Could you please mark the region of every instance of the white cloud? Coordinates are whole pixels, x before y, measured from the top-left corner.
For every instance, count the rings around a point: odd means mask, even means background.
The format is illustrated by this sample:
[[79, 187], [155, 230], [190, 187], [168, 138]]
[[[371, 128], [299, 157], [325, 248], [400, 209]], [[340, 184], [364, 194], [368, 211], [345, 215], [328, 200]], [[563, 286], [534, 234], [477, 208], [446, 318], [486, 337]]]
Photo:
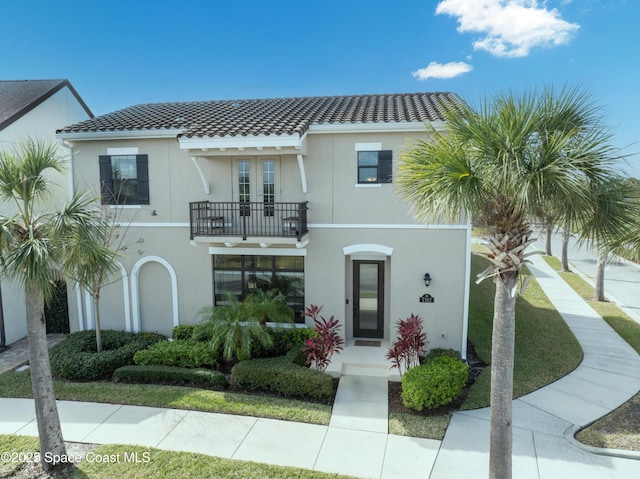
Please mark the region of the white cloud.
[[496, 56], [503, 57], [520, 57], [527, 56], [532, 48], [554, 46], [568, 43], [579, 28], [578, 24], [568, 22], [562, 19], [557, 9], [548, 9], [539, 5], [537, 0], [443, 0], [436, 6], [436, 14], [446, 14], [457, 18], [459, 23], [458, 31], [484, 34], [485, 36], [474, 42], [474, 49], [487, 51]]
[[429, 78], [446, 79], [455, 77], [474, 70], [472, 66], [463, 62], [451, 62], [444, 64], [440, 64], [436, 62], [432, 62], [426, 67], [411, 73], [413, 76], [419, 80], [425, 80]]

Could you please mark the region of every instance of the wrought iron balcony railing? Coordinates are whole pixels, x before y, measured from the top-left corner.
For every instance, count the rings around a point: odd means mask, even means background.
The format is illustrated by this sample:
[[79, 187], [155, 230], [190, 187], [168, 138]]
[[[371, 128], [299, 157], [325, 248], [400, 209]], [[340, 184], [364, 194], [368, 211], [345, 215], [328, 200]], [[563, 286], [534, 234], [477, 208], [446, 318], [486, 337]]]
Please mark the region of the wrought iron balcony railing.
[[199, 236], [228, 236], [241, 237], [245, 240], [249, 237], [279, 237], [296, 238], [299, 242], [303, 235], [307, 233], [307, 202], [293, 203], [237, 202], [217, 202], [202, 201], [190, 203], [191, 240]]

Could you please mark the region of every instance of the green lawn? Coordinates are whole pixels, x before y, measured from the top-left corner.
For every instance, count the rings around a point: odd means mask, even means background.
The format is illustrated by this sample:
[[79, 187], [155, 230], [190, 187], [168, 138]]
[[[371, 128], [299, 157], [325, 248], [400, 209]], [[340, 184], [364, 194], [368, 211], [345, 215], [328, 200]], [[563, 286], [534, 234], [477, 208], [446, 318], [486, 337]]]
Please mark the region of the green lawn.
[[[111, 479], [116, 478], [139, 479], [147, 478], [180, 479], [222, 478], [229, 479], [310, 479], [348, 478], [352, 476], [332, 474], [290, 467], [276, 466], [208, 456], [202, 454], [164, 451], [147, 447], [112, 445], [102, 445], [91, 451], [94, 458], [107, 456], [107, 461], [80, 462], [70, 477], [74, 479]], [[4, 435], [0, 435], [0, 451], [6, 452], [31, 453], [38, 451], [38, 438]], [[0, 462], [0, 477], [10, 477], [18, 468], [19, 464]], [[138, 458], [138, 463], [124, 460], [126, 452], [127, 458]]]
[[613, 303], [593, 301], [594, 289], [584, 280], [579, 275], [570, 272], [560, 273], [561, 265], [560, 260], [554, 257], [545, 256], [544, 258], [553, 269], [559, 272], [560, 276], [613, 328], [625, 340], [640, 354], [640, 325], [626, 314]]
[[[544, 294], [535, 279], [531, 278], [525, 293], [518, 296], [516, 307], [516, 324], [514, 382], [514, 397], [519, 397], [542, 387], [566, 375], [578, 366], [582, 359], [582, 350], [570, 330]], [[469, 338], [474, 346], [479, 357], [488, 365], [491, 361], [491, 342], [493, 311], [493, 302], [495, 287], [491, 279], [484, 280], [479, 284], [475, 284], [476, 275], [485, 269], [488, 263], [485, 259], [473, 255], [469, 315]], [[472, 387], [462, 409], [472, 409], [489, 405], [490, 387], [490, 368], [486, 368]], [[529, 274], [525, 269], [522, 274]]]
[[[214, 391], [188, 387], [161, 385], [130, 384], [103, 382], [89, 382], [85, 383], [55, 380], [54, 385], [57, 398], [65, 400], [100, 402], [172, 408], [253, 416], [317, 424], [328, 425], [331, 414], [331, 406], [323, 404], [313, 403], [282, 398]], [[0, 397], [13, 397], [32, 398], [30, 379], [28, 371], [20, 372], [10, 371], [0, 375]]]

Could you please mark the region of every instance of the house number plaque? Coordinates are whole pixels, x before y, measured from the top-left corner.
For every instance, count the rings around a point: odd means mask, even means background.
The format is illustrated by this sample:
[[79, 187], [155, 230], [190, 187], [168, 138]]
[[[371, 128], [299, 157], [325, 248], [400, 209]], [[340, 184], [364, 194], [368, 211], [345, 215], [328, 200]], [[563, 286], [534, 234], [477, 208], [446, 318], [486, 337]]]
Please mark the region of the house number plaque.
[[420, 303], [434, 303], [434, 297], [429, 294], [425, 293], [419, 299]]

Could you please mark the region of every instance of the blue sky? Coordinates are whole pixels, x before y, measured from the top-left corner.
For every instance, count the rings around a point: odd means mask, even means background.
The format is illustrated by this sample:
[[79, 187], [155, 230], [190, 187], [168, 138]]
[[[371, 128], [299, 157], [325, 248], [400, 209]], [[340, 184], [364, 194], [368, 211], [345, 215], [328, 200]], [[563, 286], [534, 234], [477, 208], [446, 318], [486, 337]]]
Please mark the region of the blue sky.
[[[174, 101], [429, 91], [454, 91], [473, 104], [490, 95], [511, 89], [516, 92], [547, 85], [581, 87], [591, 92], [615, 135], [614, 143], [629, 154], [640, 152], [640, 28], [640, 0], [422, 0], [228, 1], [66, 0], [62, 2], [24, 0], [2, 4], [4, 21], [0, 36], [0, 79], [31, 79], [68, 78], [96, 115], [140, 103]], [[634, 154], [625, 168], [634, 176], [640, 177], [640, 155]]]

